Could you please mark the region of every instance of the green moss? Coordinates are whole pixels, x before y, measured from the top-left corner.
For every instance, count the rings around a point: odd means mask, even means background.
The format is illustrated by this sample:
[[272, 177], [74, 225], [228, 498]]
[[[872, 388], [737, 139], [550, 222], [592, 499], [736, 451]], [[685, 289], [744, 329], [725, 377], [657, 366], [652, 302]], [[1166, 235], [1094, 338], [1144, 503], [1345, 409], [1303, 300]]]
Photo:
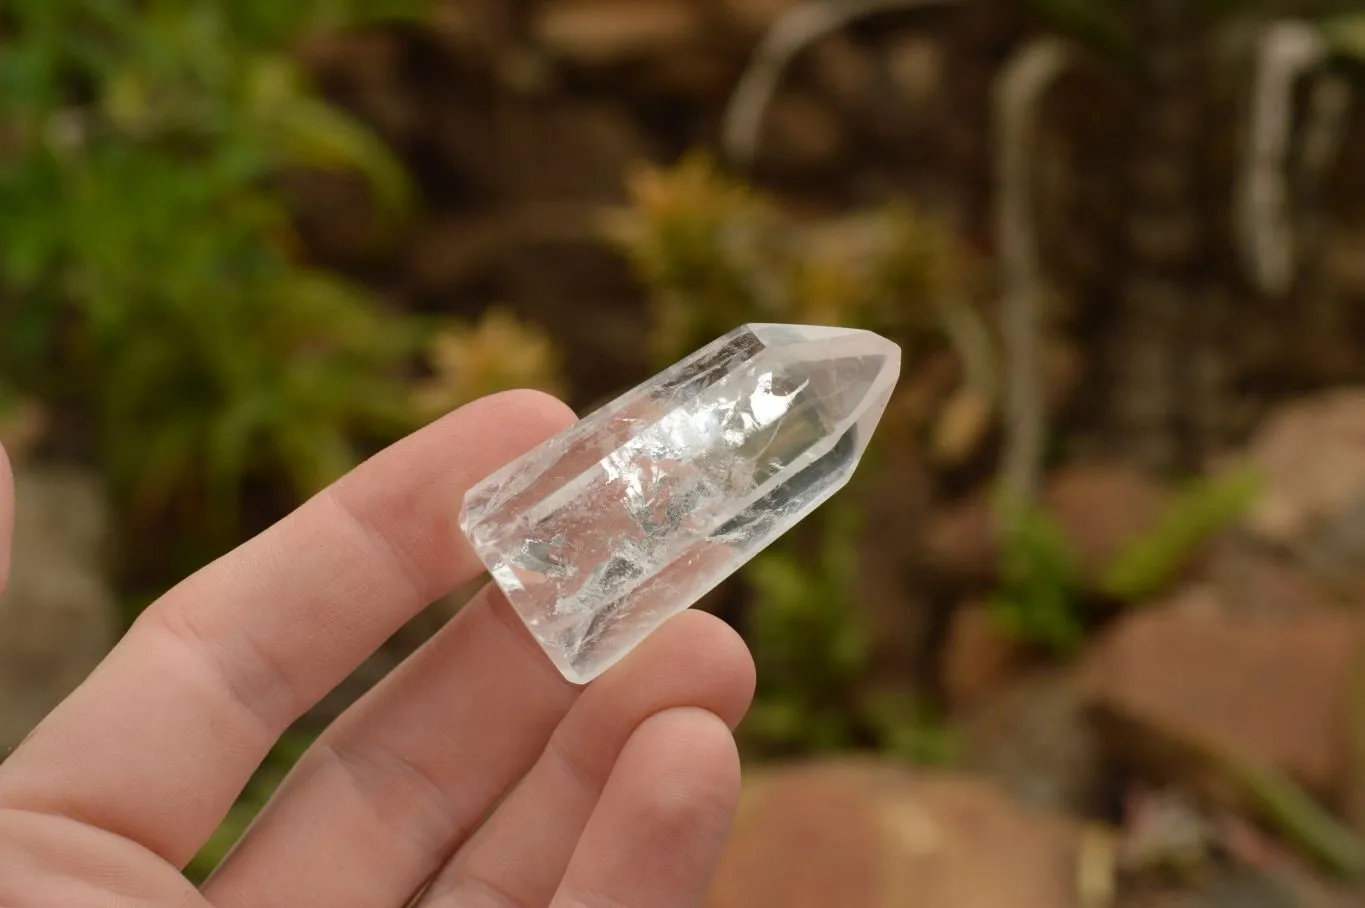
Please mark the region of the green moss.
[[910, 691], [873, 692], [868, 686], [872, 640], [865, 613], [851, 597], [858, 565], [858, 518], [856, 509], [838, 501], [828, 503], [802, 526], [802, 532], [762, 553], [745, 569], [745, 578], [755, 597], [750, 610], [750, 642], [759, 666], [759, 687], [753, 709], [741, 732], [749, 752], [769, 756], [836, 752], [872, 748], [918, 764], [939, 764], [955, 759], [959, 751], [955, 737], [934, 712]]

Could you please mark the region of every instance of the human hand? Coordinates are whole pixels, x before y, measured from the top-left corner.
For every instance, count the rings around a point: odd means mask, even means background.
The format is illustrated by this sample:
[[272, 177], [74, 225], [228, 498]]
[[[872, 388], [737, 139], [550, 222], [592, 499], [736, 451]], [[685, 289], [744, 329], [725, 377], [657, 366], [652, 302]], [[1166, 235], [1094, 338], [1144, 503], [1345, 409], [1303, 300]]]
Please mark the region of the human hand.
[[[702, 901], [737, 798], [739, 769], [731, 729], [750, 703], [754, 668], [743, 642], [719, 620], [697, 611], [680, 614], [609, 672], [582, 689], [564, 682], [492, 586], [320, 736], [231, 854], [199, 891], [179, 873], [218, 825], [260, 761], [285, 729], [427, 603], [480, 573], [481, 567], [455, 524], [465, 488], [571, 422], [563, 404], [533, 392], [512, 392], [473, 403], [381, 453], [270, 530], [187, 579], [147, 610], [103, 664], [0, 767], [0, 904], [8, 908], [304, 908], [403, 908], [426, 886], [421, 908], [696, 908]], [[6, 573], [12, 510], [10, 472], [0, 451], [0, 587]]]

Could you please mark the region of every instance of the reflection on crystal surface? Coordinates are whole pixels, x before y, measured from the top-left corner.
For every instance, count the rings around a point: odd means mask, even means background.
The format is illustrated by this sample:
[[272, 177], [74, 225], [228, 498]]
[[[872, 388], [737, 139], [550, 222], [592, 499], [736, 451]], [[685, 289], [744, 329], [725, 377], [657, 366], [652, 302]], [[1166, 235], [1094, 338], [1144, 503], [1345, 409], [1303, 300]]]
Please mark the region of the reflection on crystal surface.
[[683, 611], [843, 486], [854, 470], [899, 378], [900, 348], [876, 334], [851, 329], [784, 325], [748, 325], [729, 333], [583, 419], [574, 426], [496, 472], [467, 493], [460, 526], [517, 612], [566, 678], [583, 684], [611, 666], [669, 617]]

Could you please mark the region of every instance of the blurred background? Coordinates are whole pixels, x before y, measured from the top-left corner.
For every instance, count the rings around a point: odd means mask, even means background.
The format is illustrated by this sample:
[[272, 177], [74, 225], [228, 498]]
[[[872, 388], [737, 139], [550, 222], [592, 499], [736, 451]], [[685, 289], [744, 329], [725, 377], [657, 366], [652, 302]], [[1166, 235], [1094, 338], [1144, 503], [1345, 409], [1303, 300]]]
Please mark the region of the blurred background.
[[[0, 757], [84, 677], [141, 608], [177, 579], [271, 523], [368, 454], [459, 404], [504, 388], [542, 387], [584, 412], [746, 320], [871, 327], [904, 346], [902, 383], [850, 487], [700, 604], [742, 631], [759, 661], [759, 700], [741, 731], [748, 789], [711, 908], [1057, 908], [1365, 905], [1365, 13], [1360, 0], [10, 0], [0, 4], [0, 439], [16, 461], [19, 507], [14, 583], [0, 602]], [[209, 871], [315, 733], [460, 608], [464, 589], [419, 616], [283, 740], [189, 873]]]

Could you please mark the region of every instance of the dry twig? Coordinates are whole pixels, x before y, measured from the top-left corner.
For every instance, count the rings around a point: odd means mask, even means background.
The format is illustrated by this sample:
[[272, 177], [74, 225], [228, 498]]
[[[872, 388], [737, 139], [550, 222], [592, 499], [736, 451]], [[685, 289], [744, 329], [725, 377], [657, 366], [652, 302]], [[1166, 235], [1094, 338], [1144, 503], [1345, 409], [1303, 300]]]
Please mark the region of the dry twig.
[[1002, 490], [1008, 513], [1016, 514], [1033, 500], [1039, 477], [1045, 422], [1041, 349], [1041, 310], [1045, 293], [1032, 206], [1033, 168], [1038, 106], [1072, 60], [1068, 46], [1056, 39], [1040, 39], [1023, 48], [1004, 69], [998, 82], [995, 113], [997, 132], [997, 240], [1003, 289], [1002, 328], [1009, 376], [1006, 391], [1007, 436]]
[[[1295, 87], [1301, 79], [1323, 65], [1330, 49], [1320, 29], [1301, 21], [1285, 21], [1272, 24], [1262, 36], [1256, 66], [1248, 144], [1237, 202], [1237, 234], [1245, 264], [1257, 287], [1265, 294], [1282, 295], [1292, 289], [1297, 265], [1295, 222], [1288, 185]], [[1319, 167], [1340, 140], [1331, 138], [1341, 114], [1319, 102], [1318, 124], [1309, 136], [1313, 146], [1305, 150], [1305, 167]]]
[[959, 0], [820, 0], [800, 4], [777, 20], [761, 41], [730, 99], [723, 121], [722, 146], [728, 159], [741, 167], [750, 167], [756, 158], [765, 116], [790, 62], [804, 49], [821, 38], [837, 31], [860, 19], [896, 10], [955, 5]]

